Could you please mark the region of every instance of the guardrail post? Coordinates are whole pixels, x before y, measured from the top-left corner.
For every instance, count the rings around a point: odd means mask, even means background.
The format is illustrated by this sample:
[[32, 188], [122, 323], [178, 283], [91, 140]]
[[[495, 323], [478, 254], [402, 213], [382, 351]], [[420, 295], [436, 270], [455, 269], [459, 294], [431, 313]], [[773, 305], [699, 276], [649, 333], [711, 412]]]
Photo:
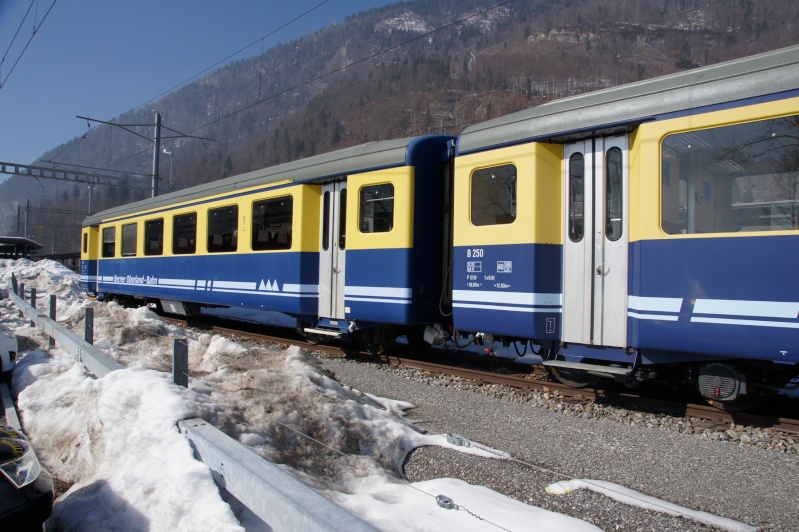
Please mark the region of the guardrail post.
[[89, 372], [100, 378], [111, 372], [124, 368], [124, 366], [106, 354], [81, 339], [70, 330], [47, 317], [35, 309], [23, 299], [9, 291], [9, 296], [13, 303], [39, 328], [49, 335], [54, 336], [57, 343], [67, 352], [78, 357], [79, 360]]
[[84, 339], [87, 344], [93, 345], [94, 317], [94, 309], [90, 307], [85, 308], [84, 329]]
[[173, 340], [173, 383], [188, 389], [189, 366], [188, 368], [188, 344], [187, 339], [183, 338]]
[[12, 290], [13, 292], [18, 295], [18, 282], [14, 273], [13, 272], [11, 276]]
[[[36, 310], [36, 301], [37, 297], [36, 288], [34, 287], [32, 288], [31, 289], [31, 295], [30, 304], [33, 309]], [[35, 322], [31, 319], [30, 325], [31, 327], [35, 327]]]
[[[51, 293], [49, 300], [50, 305], [49, 310], [49, 316], [51, 320], [56, 321], [57, 300], [57, 296]], [[52, 335], [49, 340], [49, 346], [54, 348], [55, 344], [55, 339]]]
[[[19, 291], [17, 294], [20, 298], [24, 300], [25, 296], [25, 284], [20, 282], [19, 287]], [[21, 318], [24, 316], [23, 311], [20, 309], [18, 313], [18, 317]]]

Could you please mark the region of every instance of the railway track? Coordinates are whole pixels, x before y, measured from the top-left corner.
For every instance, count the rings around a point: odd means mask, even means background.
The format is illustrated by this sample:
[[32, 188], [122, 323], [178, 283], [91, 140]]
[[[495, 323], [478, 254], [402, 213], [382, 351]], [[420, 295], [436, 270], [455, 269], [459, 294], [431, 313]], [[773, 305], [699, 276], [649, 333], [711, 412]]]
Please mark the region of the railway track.
[[[696, 418], [720, 424], [733, 424], [772, 429], [790, 434], [799, 434], [799, 420], [778, 412], [788, 410], [791, 406], [782, 406], [776, 413], [766, 412], [725, 412], [706, 404], [697, 404], [652, 396], [637, 390], [619, 391], [606, 388], [573, 388], [556, 381], [549, 380], [546, 370], [519, 365], [511, 360], [442, 353], [438, 351], [420, 356], [402, 355], [373, 355], [355, 348], [344, 346], [308, 343], [290, 329], [258, 324], [257, 328], [266, 332], [255, 332], [255, 324], [226, 321], [226, 325], [219, 325], [211, 322], [190, 320], [170, 316], [164, 318], [174, 324], [184, 327], [198, 328], [215, 333], [244, 337], [254, 340], [285, 345], [296, 345], [310, 351], [320, 352], [330, 356], [353, 358], [420, 370], [431, 374], [457, 377], [481, 384], [492, 384], [509, 387], [524, 392], [536, 391], [556, 394], [571, 402], [604, 404], [635, 410]], [[463, 364], [480, 367], [493, 366], [493, 369], [476, 369]], [[444, 360], [433, 362], [432, 357]]]

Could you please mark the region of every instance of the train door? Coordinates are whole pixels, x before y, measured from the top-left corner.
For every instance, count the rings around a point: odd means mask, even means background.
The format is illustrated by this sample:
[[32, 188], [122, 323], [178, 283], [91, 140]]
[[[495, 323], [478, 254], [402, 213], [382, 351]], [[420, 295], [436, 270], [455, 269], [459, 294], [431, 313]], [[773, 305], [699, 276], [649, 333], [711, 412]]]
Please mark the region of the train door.
[[606, 346], [626, 347], [628, 228], [627, 202], [628, 197], [627, 140], [625, 136], [590, 139], [565, 145], [565, 182], [564, 293], [563, 341]]
[[322, 199], [319, 283], [319, 317], [334, 319], [344, 319], [344, 302], [346, 242], [346, 200], [347, 190], [346, 181], [340, 181], [324, 185], [322, 191]]

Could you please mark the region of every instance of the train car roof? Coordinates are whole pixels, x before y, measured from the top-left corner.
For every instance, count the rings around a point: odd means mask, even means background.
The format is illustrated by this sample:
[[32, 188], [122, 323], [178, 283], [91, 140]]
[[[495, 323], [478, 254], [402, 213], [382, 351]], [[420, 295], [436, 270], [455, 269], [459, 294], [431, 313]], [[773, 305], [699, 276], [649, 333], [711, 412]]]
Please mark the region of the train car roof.
[[353, 173], [411, 164], [411, 153], [413, 145], [437, 139], [441, 142], [454, 138], [445, 136], [432, 135], [427, 136], [372, 142], [306, 158], [230, 177], [101, 211], [86, 218], [83, 223], [84, 227], [98, 224], [106, 220], [147, 210], [151, 210], [210, 196], [240, 191], [244, 189], [289, 180], [295, 183], [328, 179]]
[[614, 87], [558, 100], [467, 127], [459, 136], [455, 152], [462, 154], [534, 140], [547, 140], [561, 142], [589, 137], [595, 132], [602, 130], [609, 132], [626, 130], [632, 125], [655, 119], [659, 115], [733, 102], [739, 100], [799, 89], [799, 45], [787, 48], [630, 84]]

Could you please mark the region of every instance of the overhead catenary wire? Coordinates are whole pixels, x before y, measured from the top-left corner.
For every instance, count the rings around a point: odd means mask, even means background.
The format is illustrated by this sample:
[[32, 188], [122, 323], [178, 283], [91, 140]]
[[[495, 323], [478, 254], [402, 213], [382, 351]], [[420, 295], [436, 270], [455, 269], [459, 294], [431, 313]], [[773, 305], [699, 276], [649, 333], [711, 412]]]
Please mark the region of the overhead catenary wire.
[[38, 0], [32, 0], [24, 16], [20, 22], [20, 24], [16, 31], [14, 36], [10, 42], [8, 47], [2, 58], [0, 61], [0, 69], [4, 63], [15, 41], [29, 14], [34, 4]]
[[227, 56], [192, 76], [166, 90], [158, 95], [135, 107], [134, 109], [138, 109], [147, 105], [196, 78], [206, 72], [236, 56], [260, 42], [263, 43], [269, 37], [293, 23], [303, 18], [331, 0], [323, 0], [323, 1], [287, 22], [260, 38]]
[[[432, 30], [396, 45], [374, 53], [341, 67], [335, 69], [266, 97], [260, 98], [253, 103], [244, 106], [198, 127], [190, 132], [192, 133], [248, 110], [266, 101], [279, 97], [351, 67], [367, 61], [394, 50], [464, 22], [472, 18], [477, 17], [514, 2], [514, 0], [507, 0], [494, 5], [483, 10]], [[729, 0], [716, 0], [698, 8], [694, 8], [677, 12], [670, 15], [645, 24], [655, 24], [686, 15], [698, 10], [707, 9], [712, 5], [720, 4]], [[544, 53], [516, 62], [497, 67], [498, 71], [517, 65], [536, 60], [543, 57], [575, 48], [585, 46], [585, 42], [580, 44]], [[620, 34], [622, 30], [616, 30], [603, 37], [601, 36], [591, 41], [600, 40], [609, 36]]]
[[446, 24], [398, 44], [368, 55], [352, 62], [319, 75], [313, 78], [290, 87], [266, 97], [258, 99], [256, 102], [244, 106], [194, 129], [191, 133], [210, 126], [244, 111], [252, 108], [266, 101], [274, 99], [337, 73], [385, 54], [430, 36], [436, 33], [460, 24], [471, 19], [485, 14], [515, 1], [516, 0], [505, 0], [499, 3], [475, 13]]
[[[206, 72], [225, 62], [251, 47], [260, 42], [263, 50], [263, 42], [269, 37], [293, 23], [303, 18], [331, 0], [323, 0], [323, 1], [278, 27], [262, 37], [222, 59], [187, 79], [177, 84], [156, 96], [141, 104], [132, 109], [139, 109], [151, 103], [174, 90], [182, 86]], [[112, 163], [99, 170], [107, 170], [111, 167], [149, 152], [149, 149], [144, 149], [128, 157]], [[60, 155], [75, 144], [71, 143], [47, 161], [53, 164], [60, 164], [53, 160]], [[85, 133], [80, 140], [85, 139], [86, 135]], [[260, 86], [259, 88], [259, 98], [260, 96]], [[90, 124], [89, 128], [91, 132]]]
[[[342, 71], [350, 67], [360, 64], [454, 26], [514, 2], [514, 0], [505, 0], [482, 10], [434, 29], [403, 42], [366, 56], [347, 65], [332, 70], [268, 96], [260, 97], [261, 88], [259, 83], [258, 97], [255, 102], [243, 106], [211, 121], [192, 129], [189, 133], [194, 133], [259, 105], [264, 102], [274, 99]], [[138, 108], [150, 103], [245, 50], [265, 39], [281, 29], [301, 18], [318, 8], [329, 0], [327, 0], [317, 5], [266, 35], [175, 86], [142, 104]], [[496, 67], [497, 70], [502, 70], [542, 58], [554, 54], [585, 46], [585, 42], [536, 55], [517, 62], [510, 63]], [[681, 11], [645, 24], [656, 24], [700, 10], [707, 9], [711, 6], [726, 2], [729, 0], [715, 0], [699, 7]], [[105, 169], [112, 167], [149, 152], [147, 148], [125, 158], [109, 164]], [[594, 42], [619, 34], [621, 30], [615, 30], [604, 36], [600, 36], [589, 41]], [[251, 136], [237, 138], [240, 141]]]
[[[212, 121], [201, 125], [190, 131], [189, 134], [193, 133], [252, 108], [262, 103], [273, 99], [302, 87], [306, 86], [356, 65], [360, 64], [430, 36], [440, 31], [447, 29], [511, 3], [516, 0], [505, 0], [492, 6], [434, 29], [398, 44], [368, 55], [345, 66], [337, 68], [273, 94], [262, 98], [258, 98], [254, 103], [246, 105]], [[267, 35], [229, 56], [224, 61], [259, 42], [280, 29], [301, 18], [328, 1], [326, 0]], [[149, 152], [149, 149], [144, 149], [128, 157], [109, 164], [106, 168], [117, 165]], [[196, 75], [158, 96], [137, 107], [139, 108], [194, 78]], [[212, 68], [221, 62], [218, 62], [197, 75]]]
[[[49, 15], [58, 0], [53, 0], [53, 2], [39, 24], [34, 27], [30, 38], [23, 49], [20, 53], [10, 70], [4, 79], [0, 79], [0, 90], [4, 87], [8, 80], [8, 79], [13, 72], [34, 38]], [[5, 60], [4, 56], [3, 60]]]

